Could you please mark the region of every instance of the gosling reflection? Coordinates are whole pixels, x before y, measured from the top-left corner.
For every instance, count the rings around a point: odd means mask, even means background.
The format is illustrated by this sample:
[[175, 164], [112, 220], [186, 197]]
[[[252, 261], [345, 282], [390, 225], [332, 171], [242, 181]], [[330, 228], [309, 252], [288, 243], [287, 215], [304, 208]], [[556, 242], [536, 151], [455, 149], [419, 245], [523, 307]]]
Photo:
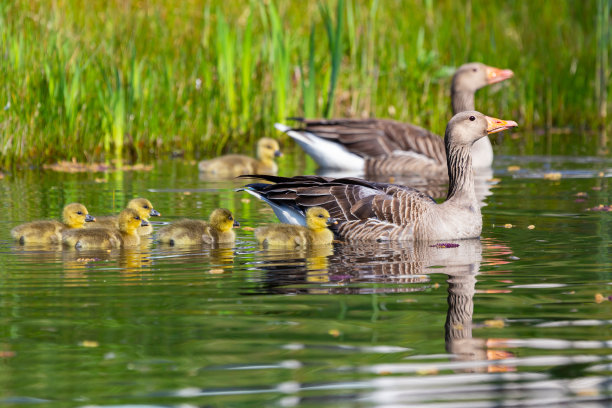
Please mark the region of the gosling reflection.
[[209, 268], [202, 271], [215, 274], [220, 273], [230, 273], [234, 265], [235, 247], [235, 243], [218, 243], [204, 246], [200, 245], [195, 245], [173, 246], [165, 244], [158, 244], [157, 251], [157, 256], [164, 258], [164, 262], [172, 264], [176, 264], [176, 269], [191, 269], [194, 265], [198, 265], [198, 268], [202, 268], [202, 265], [207, 265]]

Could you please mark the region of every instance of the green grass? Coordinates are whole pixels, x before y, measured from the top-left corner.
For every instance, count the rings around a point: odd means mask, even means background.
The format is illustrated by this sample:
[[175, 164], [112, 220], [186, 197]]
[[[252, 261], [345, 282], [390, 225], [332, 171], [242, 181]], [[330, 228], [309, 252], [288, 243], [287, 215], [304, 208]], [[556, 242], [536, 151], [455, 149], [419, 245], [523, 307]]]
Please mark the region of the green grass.
[[[506, 84], [479, 91], [476, 106], [487, 114], [518, 121], [524, 131], [536, 128], [569, 128], [579, 131], [605, 126], [610, 95], [610, 0], [588, 2], [466, 1], [335, 0], [315, 2], [264, 1], [238, 2], [186, 0], [179, 7], [167, 0], [140, 3], [93, 0], [62, 0], [54, 2], [16, 0], [0, 4], [0, 125], [0, 167], [21, 164], [35, 165], [59, 159], [148, 161], [157, 156], [180, 151], [191, 157], [201, 157], [229, 150], [250, 150], [254, 140], [263, 135], [276, 135], [271, 125], [288, 116], [315, 116], [386, 117], [409, 121], [442, 133], [450, 114], [449, 77], [455, 67], [470, 60], [515, 70], [516, 77]], [[534, 145], [535, 134], [522, 147]]]

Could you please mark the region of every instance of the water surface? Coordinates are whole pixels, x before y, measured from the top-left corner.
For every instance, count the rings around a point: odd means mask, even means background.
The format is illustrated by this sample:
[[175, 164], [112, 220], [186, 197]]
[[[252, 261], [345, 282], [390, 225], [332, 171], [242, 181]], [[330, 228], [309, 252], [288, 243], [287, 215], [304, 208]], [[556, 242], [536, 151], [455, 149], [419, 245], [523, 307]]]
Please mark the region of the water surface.
[[[457, 241], [458, 246], [438, 247], [427, 244], [335, 244], [331, 247], [288, 251], [260, 249], [248, 227], [276, 221], [272, 210], [252, 197], [232, 190], [244, 183], [202, 180], [194, 165], [177, 160], [157, 163], [151, 172], [76, 174], [30, 171], [8, 174], [0, 183], [0, 402], [6, 406], [147, 406], [180, 407], [221, 406], [421, 406], [446, 407], [555, 406], [608, 406], [611, 393], [612, 317], [610, 251], [611, 220], [608, 212], [586, 210], [609, 201], [608, 179], [612, 162], [599, 158], [497, 156], [493, 181], [488, 182], [481, 240]], [[163, 216], [156, 222], [168, 222], [183, 217], [204, 218], [219, 205], [231, 209], [242, 225], [234, 248], [172, 248], [148, 241], [139, 249], [81, 252], [45, 247], [24, 247], [12, 241], [8, 231], [17, 224], [34, 219], [58, 217], [65, 202], [82, 201], [93, 215], [113, 214], [135, 196], [148, 197]], [[291, 154], [281, 164], [285, 175], [314, 172], [311, 164], [293, 166]]]

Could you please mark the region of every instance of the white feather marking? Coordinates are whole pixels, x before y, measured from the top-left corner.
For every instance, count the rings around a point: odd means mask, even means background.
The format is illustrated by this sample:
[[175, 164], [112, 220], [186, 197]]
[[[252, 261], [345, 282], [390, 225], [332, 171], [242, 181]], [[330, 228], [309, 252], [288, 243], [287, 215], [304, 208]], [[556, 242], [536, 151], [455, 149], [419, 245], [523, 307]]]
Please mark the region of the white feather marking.
[[276, 123], [275, 128], [280, 131], [285, 133], [295, 140], [307, 154], [311, 156], [320, 167], [325, 168], [348, 170], [359, 171], [363, 171], [365, 161], [363, 158], [349, 151], [343, 145], [329, 141], [314, 134], [309, 132], [291, 130], [291, 128], [283, 124]]

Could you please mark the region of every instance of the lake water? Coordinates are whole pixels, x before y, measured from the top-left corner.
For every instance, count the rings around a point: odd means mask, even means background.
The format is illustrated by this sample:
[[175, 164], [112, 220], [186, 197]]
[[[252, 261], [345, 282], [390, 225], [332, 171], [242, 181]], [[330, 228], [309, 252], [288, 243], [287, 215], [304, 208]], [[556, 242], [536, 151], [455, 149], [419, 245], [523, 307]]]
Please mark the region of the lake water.
[[[259, 407], [428, 406], [433, 407], [610, 406], [612, 391], [612, 270], [610, 261], [612, 221], [610, 212], [586, 210], [609, 202], [612, 161], [596, 158], [498, 156], [483, 212], [483, 230], [481, 240], [460, 241], [457, 248], [439, 248], [424, 244], [335, 244], [333, 248], [287, 251], [261, 250], [248, 228], [238, 230], [235, 248], [170, 248], [150, 242], [135, 250], [79, 252], [42, 247], [24, 247], [12, 241], [9, 232], [14, 225], [34, 219], [58, 218], [64, 203], [83, 202], [94, 216], [117, 212], [131, 197], [147, 196], [163, 215], [155, 222], [168, 222], [182, 217], [207, 218], [212, 208], [228, 207], [245, 228], [277, 221], [269, 207], [245, 194], [232, 192], [244, 182], [212, 182], [200, 179], [195, 165], [176, 160], [157, 163], [153, 171], [85, 174], [26, 171], [6, 175], [0, 182], [0, 404], [4, 406], [84, 407]], [[282, 176], [313, 172], [312, 162], [293, 164], [294, 154], [281, 160]]]

